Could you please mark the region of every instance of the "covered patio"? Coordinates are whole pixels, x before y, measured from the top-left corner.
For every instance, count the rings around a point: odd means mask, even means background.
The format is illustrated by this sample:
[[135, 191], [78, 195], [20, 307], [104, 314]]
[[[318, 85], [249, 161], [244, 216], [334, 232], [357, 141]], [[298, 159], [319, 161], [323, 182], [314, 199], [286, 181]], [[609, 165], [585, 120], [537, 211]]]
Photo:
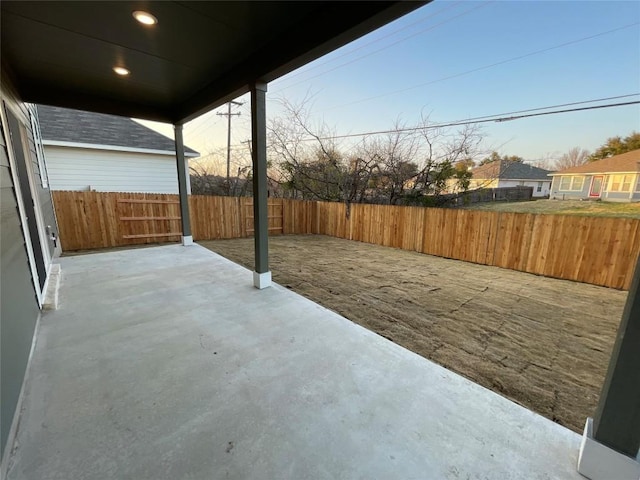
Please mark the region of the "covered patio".
[[[580, 478], [575, 463], [580, 451], [580, 471], [591, 479], [638, 478], [640, 371], [640, 270], [635, 275], [598, 409], [581, 442], [577, 435], [394, 344], [297, 295], [271, 283], [268, 255], [266, 100], [268, 83], [429, 2], [6, 2], [2, 2], [2, 171], [6, 176], [4, 202], [23, 196], [2, 211], [13, 234], [3, 245], [3, 283], [2, 376], [2, 469], [9, 479], [232, 478], [462, 478], [467, 479]], [[38, 126], [25, 101], [166, 122], [174, 125], [177, 175], [180, 195], [182, 245], [61, 258], [60, 310], [40, 313], [54, 255], [46, 254], [39, 237], [57, 248], [55, 215], [33, 221], [52, 202], [42, 158], [29, 156], [27, 137], [37, 149]], [[182, 134], [185, 123], [246, 93], [251, 93], [251, 135], [255, 259], [253, 273], [192, 244]], [[42, 182], [29, 181], [37, 166]]]
[[21, 420], [7, 479], [131, 478], [144, 479], [248, 479], [397, 478], [582, 479], [575, 469], [580, 436], [373, 333], [279, 285], [260, 291], [251, 286], [251, 272], [197, 245], [156, 247], [60, 258], [63, 275], [58, 310], [45, 313], [41, 320], [27, 384]]

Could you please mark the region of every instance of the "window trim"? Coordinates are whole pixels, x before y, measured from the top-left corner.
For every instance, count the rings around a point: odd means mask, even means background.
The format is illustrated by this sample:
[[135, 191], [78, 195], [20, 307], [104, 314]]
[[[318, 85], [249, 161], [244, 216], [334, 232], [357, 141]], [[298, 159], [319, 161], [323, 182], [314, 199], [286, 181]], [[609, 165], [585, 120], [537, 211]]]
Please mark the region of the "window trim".
[[[611, 193], [632, 193], [632, 187], [634, 174], [613, 174], [609, 176], [609, 181], [607, 184], [607, 191]], [[616, 178], [618, 179], [617, 183], [619, 188], [614, 189], [613, 185]], [[625, 189], [623, 188], [626, 183], [629, 186]], [[636, 190], [637, 188], [637, 180], [636, 183]]]
[[29, 117], [33, 140], [34, 141], [39, 172], [40, 181], [42, 188], [49, 188], [48, 172], [47, 169], [45, 159], [43, 143], [37, 114], [36, 105], [30, 104], [28, 108]]
[[[567, 175], [560, 176], [560, 182], [558, 186], [558, 191], [569, 192], [579, 192], [583, 191], [586, 177], [584, 175], [580, 176], [580, 175], [571, 176]], [[568, 180], [569, 184], [569, 188], [563, 188], [563, 181]], [[576, 188], [579, 180], [580, 188]]]

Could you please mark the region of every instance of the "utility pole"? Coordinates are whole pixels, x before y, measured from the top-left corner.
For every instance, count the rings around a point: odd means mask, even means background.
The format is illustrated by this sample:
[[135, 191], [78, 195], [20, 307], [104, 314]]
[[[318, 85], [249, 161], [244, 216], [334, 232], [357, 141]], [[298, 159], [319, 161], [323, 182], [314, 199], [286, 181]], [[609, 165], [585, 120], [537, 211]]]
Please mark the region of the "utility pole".
[[252, 153], [252, 141], [250, 140], [245, 140], [240, 142], [240, 143], [246, 144], [248, 148], [251, 157]]
[[231, 138], [231, 118], [235, 115], [239, 116], [242, 114], [240, 112], [234, 113], [231, 112], [232, 105], [242, 106], [244, 103], [234, 101], [230, 101], [227, 105], [228, 105], [228, 112], [224, 113], [217, 112], [217, 115], [222, 116], [226, 116], [228, 119], [227, 151], [226, 180], [227, 195], [230, 193], [230, 158], [231, 144], [230, 146]]

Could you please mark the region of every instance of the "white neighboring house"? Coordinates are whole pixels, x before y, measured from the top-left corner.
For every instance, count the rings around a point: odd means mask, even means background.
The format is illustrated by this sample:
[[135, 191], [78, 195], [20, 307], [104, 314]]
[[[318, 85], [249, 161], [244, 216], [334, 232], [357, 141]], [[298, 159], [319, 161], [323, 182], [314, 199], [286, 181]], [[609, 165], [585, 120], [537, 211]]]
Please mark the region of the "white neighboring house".
[[[64, 190], [114, 192], [165, 193], [178, 194], [177, 172], [174, 140], [136, 122], [130, 118], [48, 106], [38, 105], [37, 108], [47, 165], [50, 190]], [[185, 162], [194, 157], [198, 157], [199, 153], [185, 146]], [[190, 194], [190, 181], [187, 188]]]
[[549, 177], [550, 171], [520, 162], [500, 160], [483, 165], [472, 170], [472, 177], [470, 181], [469, 189], [527, 186], [533, 187], [533, 198], [549, 197], [551, 184], [552, 179]]

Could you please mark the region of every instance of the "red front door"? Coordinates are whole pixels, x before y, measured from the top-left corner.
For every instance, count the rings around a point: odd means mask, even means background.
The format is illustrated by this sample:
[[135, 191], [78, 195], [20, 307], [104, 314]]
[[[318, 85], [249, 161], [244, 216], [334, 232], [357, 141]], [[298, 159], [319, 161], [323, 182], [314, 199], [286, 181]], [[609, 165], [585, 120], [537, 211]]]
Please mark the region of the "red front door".
[[593, 176], [592, 178], [589, 196], [592, 197], [600, 197], [604, 181], [604, 176]]

